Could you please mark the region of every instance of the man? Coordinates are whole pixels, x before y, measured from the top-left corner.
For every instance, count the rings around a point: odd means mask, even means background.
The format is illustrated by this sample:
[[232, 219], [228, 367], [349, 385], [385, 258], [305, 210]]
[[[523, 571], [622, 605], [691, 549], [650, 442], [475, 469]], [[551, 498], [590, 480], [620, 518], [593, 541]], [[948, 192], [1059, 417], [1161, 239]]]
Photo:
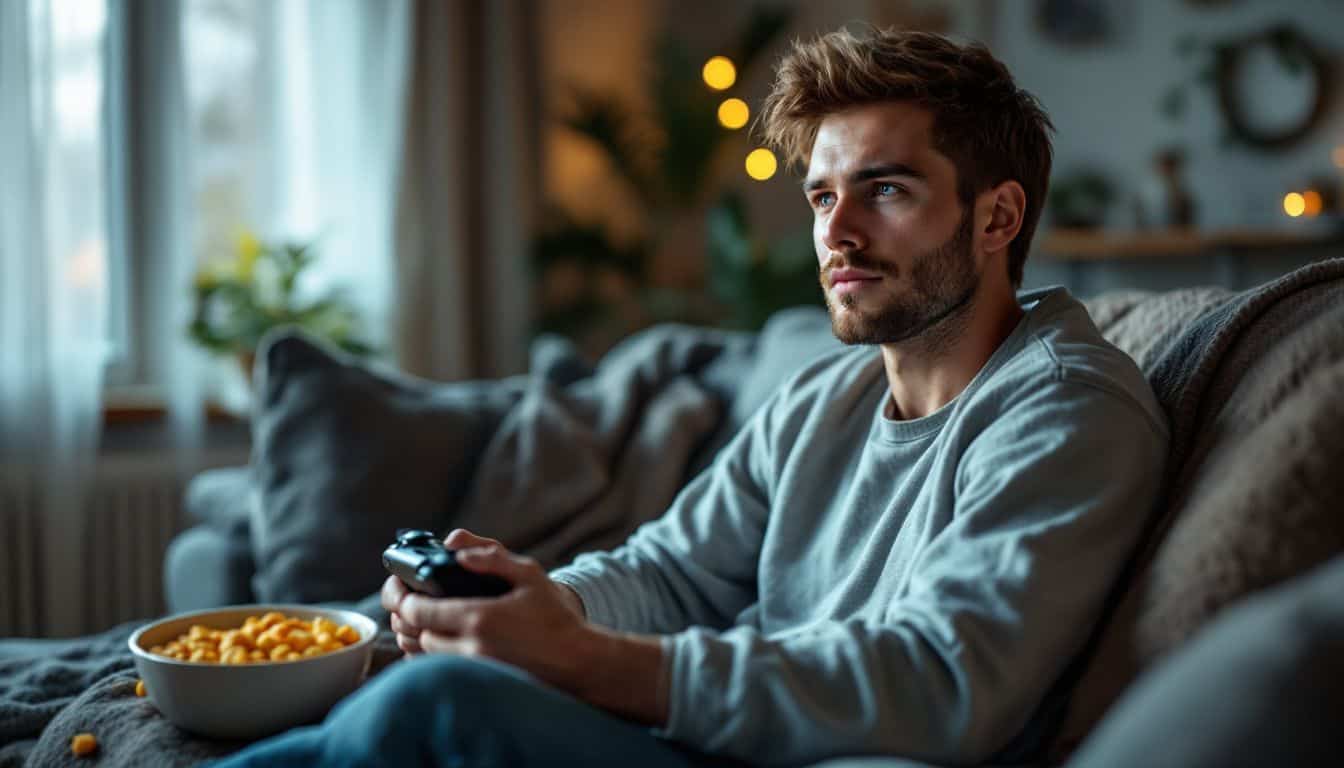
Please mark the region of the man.
[[886, 31], [860, 38], [842, 31], [796, 47], [783, 59], [763, 116], [766, 138], [807, 171], [803, 188], [812, 211], [820, 277], [837, 337], [855, 346], [808, 364], [769, 399], [711, 467], [684, 490], [666, 513], [613, 552], [589, 554], [550, 574], [492, 541], [455, 530], [445, 541], [468, 569], [505, 577], [515, 589], [497, 599], [432, 599], [388, 579], [382, 596], [409, 662], [400, 663], [336, 709], [323, 726], [292, 733], [245, 754], [239, 763], [518, 765], [545, 764], [684, 766], [710, 755], [763, 764], [798, 764], [844, 754], [892, 754], [960, 765], [1041, 747], [1042, 701], [1084, 644], [1157, 496], [1168, 439], [1162, 413], [1135, 364], [1101, 338], [1082, 306], [1061, 289], [1014, 295], [1045, 195], [1051, 160], [1048, 118], [987, 50], [923, 33]]

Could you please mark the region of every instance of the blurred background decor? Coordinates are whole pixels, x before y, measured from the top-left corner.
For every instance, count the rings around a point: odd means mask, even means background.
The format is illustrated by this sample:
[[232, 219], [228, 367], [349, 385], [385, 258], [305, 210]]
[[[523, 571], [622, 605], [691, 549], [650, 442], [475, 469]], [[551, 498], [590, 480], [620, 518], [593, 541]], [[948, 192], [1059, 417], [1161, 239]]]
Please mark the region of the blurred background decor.
[[[806, 233], [769, 240], [753, 233], [740, 193], [715, 188], [714, 169], [729, 150], [742, 144], [736, 133], [750, 125], [750, 107], [732, 91], [742, 75], [756, 65], [762, 52], [790, 22], [793, 13], [784, 7], [754, 6], [739, 31], [713, 55], [698, 55], [683, 40], [665, 31], [655, 36], [645, 89], [652, 102], [649, 116], [615, 94], [568, 83], [563, 124], [601, 151], [643, 217], [637, 236], [622, 238], [604, 224], [581, 221], [552, 203], [533, 247], [533, 264], [539, 284], [538, 330], [573, 336], [588, 353], [596, 354], [624, 335], [651, 323], [671, 320], [756, 329], [774, 309], [818, 300], [811, 243]], [[660, 255], [683, 248], [682, 259], [704, 250], [707, 254], [706, 278], [681, 286], [660, 278], [652, 264]], [[773, 157], [755, 154], [745, 170], [755, 178], [768, 179], [775, 173]]]
[[1325, 113], [1330, 85], [1330, 65], [1317, 48], [1292, 23], [1276, 22], [1260, 30], [1236, 36], [1202, 40], [1190, 34], [1176, 41], [1175, 51], [1194, 68], [1193, 80], [1183, 80], [1171, 86], [1163, 97], [1162, 110], [1169, 118], [1178, 119], [1185, 114], [1192, 87], [1203, 86], [1213, 90], [1225, 130], [1224, 141], [1234, 142], [1263, 151], [1286, 149], [1301, 140], [1318, 124]]
[[1154, 230], [1171, 229], [1185, 230], [1195, 226], [1196, 205], [1193, 195], [1186, 185], [1183, 175], [1185, 159], [1184, 151], [1177, 147], [1168, 147], [1157, 152], [1152, 159], [1152, 175], [1140, 189], [1137, 203], [1136, 222], [1140, 229]]
[[1076, 229], [1096, 229], [1104, 225], [1116, 193], [1112, 183], [1105, 174], [1097, 170], [1083, 169], [1053, 179], [1047, 197], [1047, 208], [1051, 214], [1053, 223], [1058, 227]]
[[1037, 0], [1036, 15], [1037, 25], [1042, 35], [1059, 44], [1074, 47], [1115, 43], [1117, 36], [1133, 18], [1132, 9], [1122, 0]]

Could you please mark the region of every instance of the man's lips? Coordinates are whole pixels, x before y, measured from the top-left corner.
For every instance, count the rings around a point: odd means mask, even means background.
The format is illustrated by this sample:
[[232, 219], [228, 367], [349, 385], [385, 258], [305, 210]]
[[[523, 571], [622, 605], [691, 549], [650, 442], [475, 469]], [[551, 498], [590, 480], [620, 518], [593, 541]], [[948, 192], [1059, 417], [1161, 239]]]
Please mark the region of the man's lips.
[[829, 273], [829, 282], [832, 287], [837, 287], [847, 283], [854, 283], [868, 281], [876, 281], [881, 279], [880, 275], [873, 273], [851, 268], [835, 269]]

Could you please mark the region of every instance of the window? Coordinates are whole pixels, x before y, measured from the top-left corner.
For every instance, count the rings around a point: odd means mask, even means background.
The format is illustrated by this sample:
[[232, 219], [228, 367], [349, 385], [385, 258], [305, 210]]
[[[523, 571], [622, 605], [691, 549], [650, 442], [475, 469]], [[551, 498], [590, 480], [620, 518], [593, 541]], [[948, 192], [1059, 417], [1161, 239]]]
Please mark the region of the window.
[[[254, 228], [266, 239], [316, 241], [319, 262], [300, 279], [299, 294], [342, 288], [358, 307], [371, 343], [386, 346], [391, 309], [393, 221], [408, 47], [409, 5], [404, 3], [339, 3], [322, 0], [161, 0], [154, 3], [109, 0], [107, 132], [110, 158], [112, 331], [117, 353], [107, 379], [111, 389], [152, 395], [184, 385], [178, 370], [191, 309], [190, 280], [203, 261], [232, 256], [240, 231]], [[221, 399], [245, 389], [232, 360], [220, 360], [204, 377], [204, 395]]]
[[[259, 153], [259, 2], [255, 0], [169, 0], [154, 4], [118, 1], [112, 3], [107, 53], [108, 108], [105, 113], [110, 176], [113, 180], [110, 311], [113, 352], [106, 381], [109, 390], [131, 399], [158, 398], [163, 380], [162, 347], [182, 338], [189, 301], [188, 281], [200, 263], [231, 251], [241, 228], [252, 217], [247, 205], [249, 191], [255, 188]], [[178, 35], [181, 50], [174, 50], [172, 35]]]

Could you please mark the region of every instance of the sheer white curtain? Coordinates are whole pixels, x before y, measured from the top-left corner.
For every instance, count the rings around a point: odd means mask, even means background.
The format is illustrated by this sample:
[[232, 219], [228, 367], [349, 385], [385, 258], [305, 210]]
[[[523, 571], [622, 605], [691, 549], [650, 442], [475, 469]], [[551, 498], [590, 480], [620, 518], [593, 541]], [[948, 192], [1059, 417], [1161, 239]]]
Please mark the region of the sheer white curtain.
[[[107, 249], [102, 132], [102, 42], [107, 20], [104, 0], [9, 0], [0, 3], [0, 198], [0, 456], [4, 469], [38, 479], [44, 510], [44, 560], [78, 563], [83, 496], [93, 467], [100, 427], [102, 374], [107, 357]], [[46, 625], [59, 633], [79, 626], [78, 605], [48, 602]], [[78, 568], [60, 571], [47, 586], [58, 594], [78, 587]]]
[[[204, 440], [202, 404], [211, 391], [202, 353], [186, 340], [191, 277], [212, 246], [205, 235], [245, 227], [279, 238], [322, 236], [312, 291], [334, 283], [349, 286], [377, 342], [388, 346], [395, 264], [393, 223], [403, 124], [410, 7], [406, 0], [0, 0], [0, 473], [26, 473], [42, 489], [45, 579], [41, 633], [61, 636], [79, 631], [84, 498], [96, 465], [105, 369], [114, 352], [118, 381], [162, 396], [171, 418], [174, 452], [185, 470], [195, 465]], [[200, 99], [201, 39], [191, 36], [193, 13], [233, 18], [235, 35], [221, 40], [228, 55], [247, 37], [250, 85], [227, 96], [254, 114], [239, 131], [221, 138], [218, 103]], [[242, 203], [220, 207], [220, 165], [240, 164], [227, 197]], [[233, 141], [233, 156], [215, 150]], [[118, 329], [114, 348], [108, 328]]]
[[389, 346], [393, 286], [395, 194], [402, 148], [411, 19], [410, 0], [288, 0], [262, 5], [260, 58], [260, 161], [252, 198], [254, 219], [262, 232], [277, 238], [317, 239], [317, 255], [311, 282], [299, 289], [317, 291], [338, 285], [358, 306], [372, 342], [383, 349]]

